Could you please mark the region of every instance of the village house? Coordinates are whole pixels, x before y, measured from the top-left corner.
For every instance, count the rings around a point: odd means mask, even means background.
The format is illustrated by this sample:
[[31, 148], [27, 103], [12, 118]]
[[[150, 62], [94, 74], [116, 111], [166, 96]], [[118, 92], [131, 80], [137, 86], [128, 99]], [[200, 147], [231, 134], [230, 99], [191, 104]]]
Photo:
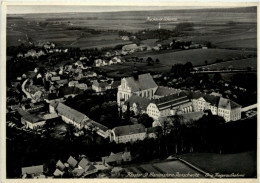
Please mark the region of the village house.
[[144, 126], [145, 125], [139, 124], [135, 124], [133, 125], [119, 126], [112, 129], [111, 132], [110, 137], [110, 141], [114, 141], [116, 143], [122, 143], [133, 142], [139, 140], [143, 140], [146, 136], [146, 130]]
[[56, 168], [57, 168], [62, 171], [65, 169], [65, 165], [63, 164], [61, 160], [59, 160], [56, 164]]
[[70, 156], [68, 160], [67, 161], [67, 162], [71, 168], [75, 168], [77, 166], [78, 162], [74, 157]]
[[92, 85], [92, 89], [96, 92], [103, 92], [107, 90], [111, 89], [111, 84], [110, 86], [107, 82], [103, 82], [99, 83], [98, 81], [94, 81]]
[[108, 166], [113, 166], [120, 165], [124, 162], [130, 162], [132, 160], [131, 153], [129, 152], [123, 152], [115, 153], [111, 152], [109, 156], [106, 156], [102, 157], [102, 161], [103, 165]]
[[74, 87], [80, 82], [76, 81], [70, 81], [68, 84], [69, 87]]
[[52, 78], [51, 76], [51, 81], [54, 82], [55, 81], [59, 81], [60, 80], [60, 76], [53, 76]]
[[97, 67], [103, 66], [103, 60], [101, 59], [96, 59], [94, 62], [94, 66]]
[[76, 85], [74, 86], [82, 90], [87, 90], [88, 88], [87, 84], [83, 83], [79, 83]]
[[90, 121], [86, 122], [84, 127], [86, 128], [84, 129], [90, 130], [90, 129], [95, 131], [96, 133], [104, 138], [108, 138], [110, 134], [109, 132], [109, 128], [103, 125], [92, 120], [88, 120]]
[[93, 71], [87, 71], [85, 74], [86, 77], [89, 78], [93, 77], [97, 77], [97, 74]]
[[61, 79], [63, 80], [56, 81], [56, 83], [59, 87], [64, 86], [68, 84], [68, 79]]
[[58, 169], [56, 169], [53, 174], [55, 177], [62, 177], [64, 173], [64, 172]]

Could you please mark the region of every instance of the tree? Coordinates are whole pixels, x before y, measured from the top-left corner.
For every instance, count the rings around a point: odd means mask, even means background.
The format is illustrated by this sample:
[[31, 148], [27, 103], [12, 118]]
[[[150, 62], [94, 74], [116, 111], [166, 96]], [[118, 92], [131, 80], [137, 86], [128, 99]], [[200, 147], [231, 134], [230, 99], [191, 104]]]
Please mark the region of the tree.
[[208, 63], [208, 61], [206, 60], [204, 62], [206, 66]]
[[157, 57], [156, 59], [156, 63], [159, 63], [160, 61]]
[[153, 117], [152, 119], [148, 114], [144, 113], [145, 114], [141, 114], [138, 119], [138, 123], [139, 123], [143, 124], [146, 128], [151, 127], [152, 127], [152, 124], [154, 120], [153, 121]]

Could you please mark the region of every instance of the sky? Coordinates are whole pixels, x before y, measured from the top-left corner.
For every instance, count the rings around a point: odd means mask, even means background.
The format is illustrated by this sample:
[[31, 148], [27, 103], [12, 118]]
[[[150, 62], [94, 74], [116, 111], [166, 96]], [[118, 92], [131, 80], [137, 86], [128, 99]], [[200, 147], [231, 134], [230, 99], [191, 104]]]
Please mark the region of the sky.
[[[212, 8], [217, 8], [212, 6], [211, 7], [207, 6], [204, 7], [200, 6], [189, 6], [174, 6], [176, 7], [170, 6], [84, 6], [72, 5], [74, 6], [68, 5], [64, 6], [58, 5], [51, 5], [53, 6], [47, 5], [42, 5], [38, 6], [28, 5], [19, 6], [15, 5], [8, 5], [7, 8], [7, 13], [10, 14], [18, 14], [39, 13], [52, 13], [73, 12], [106, 12], [127, 11], [138, 11], [153, 10], [184, 9], [191, 9]], [[223, 7], [217, 7], [220, 8], [225, 8]]]

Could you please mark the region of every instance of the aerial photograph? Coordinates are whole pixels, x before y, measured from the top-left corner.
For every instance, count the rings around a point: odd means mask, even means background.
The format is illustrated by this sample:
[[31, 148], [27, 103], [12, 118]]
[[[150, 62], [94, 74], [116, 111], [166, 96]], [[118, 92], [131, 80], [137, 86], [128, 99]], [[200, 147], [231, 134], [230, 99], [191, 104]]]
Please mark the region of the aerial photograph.
[[5, 129], [6, 179], [108, 179], [112, 178], [143, 179], [181, 179], [257, 178], [257, 6], [144, 6], [28, 5], [7, 5], [6, 24], [6, 61], [6, 97], [4, 129]]

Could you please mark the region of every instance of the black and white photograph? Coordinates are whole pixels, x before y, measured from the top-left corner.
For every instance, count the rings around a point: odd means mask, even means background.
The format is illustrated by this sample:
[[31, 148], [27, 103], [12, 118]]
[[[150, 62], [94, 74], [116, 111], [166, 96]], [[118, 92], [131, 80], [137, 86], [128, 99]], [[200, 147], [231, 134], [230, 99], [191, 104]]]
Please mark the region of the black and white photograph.
[[196, 180], [201, 179], [257, 179], [257, 122], [257, 13], [258, 3], [226, 5], [196, 4], [169, 5], [163, 4], [156, 6], [148, 3], [140, 5], [104, 4], [100, 5], [26, 4], [5, 4], [5, 36], [6, 42], [1, 61], [1, 69], [5, 69], [5, 78], [1, 78], [6, 85], [2, 90], [6, 97], [0, 102], [5, 103], [1, 123], [1, 129], [4, 133], [2, 151], [4, 162], [5, 179], [55, 179], [59, 180], [68, 179], [112, 179], [158, 179], [172, 179]]

